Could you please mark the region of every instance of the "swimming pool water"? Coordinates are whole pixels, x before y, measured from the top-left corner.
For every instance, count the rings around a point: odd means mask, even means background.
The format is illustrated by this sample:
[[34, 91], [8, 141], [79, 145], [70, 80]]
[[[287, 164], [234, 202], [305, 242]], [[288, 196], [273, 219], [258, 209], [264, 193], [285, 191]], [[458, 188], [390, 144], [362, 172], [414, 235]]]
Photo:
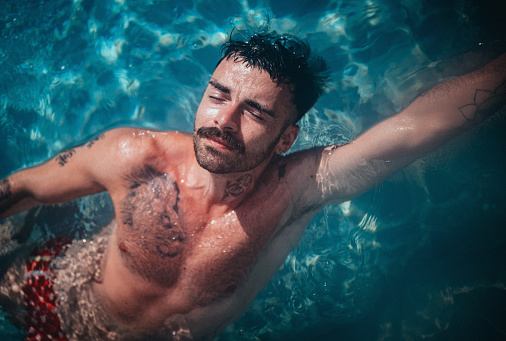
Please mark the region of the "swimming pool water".
[[[253, 28], [264, 25], [268, 16], [273, 29], [294, 33], [306, 39], [329, 61], [333, 79], [327, 93], [301, 123], [301, 133], [294, 149], [347, 141], [371, 125], [403, 108], [416, 96], [438, 82], [473, 69], [504, 48], [506, 3], [494, 1], [374, 0], [280, 1], [198, 0], [192, 1], [90, 0], [20, 1], [9, 0], [0, 2], [0, 178], [19, 168], [36, 164], [100, 132], [118, 126], [139, 126], [160, 129], [191, 130], [198, 102], [219, 55], [219, 47], [232, 27]], [[506, 339], [506, 275], [505, 180], [506, 146], [504, 113], [499, 113], [487, 123], [405, 169], [373, 191], [340, 206], [330, 206], [314, 218], [300, 244], [241, 319], [227, 329], [220, 340], [444, 340]], [[37, 212], [33, 239], [63, 230], [67, 226], [82, 239], [108, 217], [98, 213], [105, 207], [110, 211], [107, 197], [99, 196]], [[22, 335], [0, 313], [2, 339], [22, 340]], [[1, 256], [10, 249], [4, 225]], [[54, 220], [54, 209], [62, 219]]]

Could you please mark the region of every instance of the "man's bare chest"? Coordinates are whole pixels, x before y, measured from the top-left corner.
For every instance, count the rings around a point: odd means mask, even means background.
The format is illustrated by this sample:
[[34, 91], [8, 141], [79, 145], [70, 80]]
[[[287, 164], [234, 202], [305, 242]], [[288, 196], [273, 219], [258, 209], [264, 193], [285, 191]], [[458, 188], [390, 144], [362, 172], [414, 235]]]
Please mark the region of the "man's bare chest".
[[147, 169], [129, 179], [128, 191], [115, 202], [118, 222], [117, 235], [117, 247], [121, 255], [122, 262], [127, 269], [144, 280], [155, 283], [159, 286], [170, 288], [186, 283], [186, 286], [194, 287], [195, 299], [203, 305], [218, 297], [229, 294], [238, 286], [254, 263], [257, 255], [278, 226], [282, 215], [282, 209], [273, 210], [272, 204], [266, 211], [267, 200], [255, 200], [240, 208], [223, 214], [207, 215], [199, 211], [197, 198], [189, 198], [169, 175]]

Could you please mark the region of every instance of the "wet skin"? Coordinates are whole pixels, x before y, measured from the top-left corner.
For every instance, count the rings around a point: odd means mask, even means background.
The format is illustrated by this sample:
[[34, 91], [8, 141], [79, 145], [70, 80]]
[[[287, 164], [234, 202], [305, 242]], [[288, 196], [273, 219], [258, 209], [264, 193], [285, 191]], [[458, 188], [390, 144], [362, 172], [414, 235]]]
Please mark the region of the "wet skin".
[[[116, 228], [107, 254], [103, 282], [95, 284], [95, 290], [104, 300], [106, 307], [121, 325], [137, 329], [142, 332], [160, 327], [168, 317], [178, 314], [190, 314], [227, 301], [228, 311], [221, 311], [214, 306], [214, 316], [219, 316], [222, 321], [212, 330], [192, 329], [193, 335], [209, 334], [213, 335], [223, 327], [224, 323], [242, 312], [266, 280], [271, 277], [293, 245], [276, 249], [281, 257], [271, 257], [268, 267], [259, 259], [259, 254], [268, 254], [268, 246], [273, 244], [272, 235], [287, 223], [294, 200], [293, 194], [286, 182], [286, 164], [280, 156], [273, 159], [274, 153], [287, 151], [297, 135], [298, 127], [286, 123], [293, 109], [288, 86], [275, 84], [266, 72], [226, 60], [215, 71], [195, 117], [195, 134], [130, 131], [117, 132], [121, 141], [115, 145], [122, 147], [115, 152], [128, 160], [130, 152], [138, 155], [135, 163], [129, 167], [130, 173], [120, 174], [115, 183], [107, 185], [116, 209]], [[254, 267], [262, 267], [261, 276], [249, 276]], [[202, 128], [213, 133], [196, 133]]]

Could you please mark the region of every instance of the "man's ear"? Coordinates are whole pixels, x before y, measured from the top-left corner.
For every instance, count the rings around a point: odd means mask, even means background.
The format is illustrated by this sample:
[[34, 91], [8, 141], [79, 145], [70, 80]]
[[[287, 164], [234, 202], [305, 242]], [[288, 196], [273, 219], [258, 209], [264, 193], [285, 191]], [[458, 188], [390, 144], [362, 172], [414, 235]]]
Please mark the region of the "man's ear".
[[276, 153], [281, 154], [282, 154], [288, 151], [295, 141], [297, 137], [300, 130], [300, 126], [294, 124], [287, 127], [281, 136], [276, 148]]

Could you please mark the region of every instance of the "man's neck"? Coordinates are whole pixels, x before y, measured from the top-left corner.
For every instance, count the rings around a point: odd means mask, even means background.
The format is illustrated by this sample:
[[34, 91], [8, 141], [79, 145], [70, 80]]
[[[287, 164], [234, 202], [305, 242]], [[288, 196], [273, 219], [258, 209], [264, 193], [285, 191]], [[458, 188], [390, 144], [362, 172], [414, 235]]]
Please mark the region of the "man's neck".
[[216, 206], [214, 205], [227, 206], [233, 209], [237, 208], [255, 189], [257, 182], [263, 174], [269, 163], [268, 161], [249, 171], [236, 173], [220, 174], [215, 174], [203, 169], [196, 161], [189, 179], [195, 188], [200, 188], [203, 192], [203, 205]]

